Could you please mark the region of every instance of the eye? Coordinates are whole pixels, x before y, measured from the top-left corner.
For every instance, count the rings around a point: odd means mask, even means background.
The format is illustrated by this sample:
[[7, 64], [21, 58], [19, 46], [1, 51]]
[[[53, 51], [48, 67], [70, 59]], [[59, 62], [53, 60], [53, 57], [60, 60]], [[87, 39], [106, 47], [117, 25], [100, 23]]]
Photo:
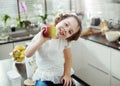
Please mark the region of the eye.
[[69, 26], [66, 22], [65, 25], [67, 28]]
[[69, 30], [69, 34], [72, 34], [74, 32], [71, 30]]

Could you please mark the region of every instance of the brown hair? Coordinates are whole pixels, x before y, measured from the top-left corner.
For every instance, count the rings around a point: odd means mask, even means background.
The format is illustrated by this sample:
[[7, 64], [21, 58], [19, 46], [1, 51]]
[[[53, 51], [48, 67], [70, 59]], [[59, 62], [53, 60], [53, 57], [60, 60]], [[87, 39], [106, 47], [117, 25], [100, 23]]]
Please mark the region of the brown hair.
[[56, 25], [63, 20], [67, 18], [72, 17], [76, 19], [78, 23], [79, 28], [78, 32], [77, 32], [70, 37], [66, 39], [68, 40], [66, 41], [70, 42], [74, 40], [77, 40], [80, 36], [82, 29], [81, 21], [80, 20], [76, 15], [72, 14], [59, 14], [55, 19], [55, 23], [54, 21], [55, 25]]

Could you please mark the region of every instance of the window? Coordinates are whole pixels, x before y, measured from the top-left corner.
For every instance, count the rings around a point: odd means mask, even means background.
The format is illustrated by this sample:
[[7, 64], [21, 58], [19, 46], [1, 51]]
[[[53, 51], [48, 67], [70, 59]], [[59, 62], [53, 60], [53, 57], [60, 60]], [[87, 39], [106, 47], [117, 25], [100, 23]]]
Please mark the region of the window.
[[[29, 19], [30, 21], [35, 22], [41, 19], [37, 16], [42, 15], [43, 15], [44, 11], [44, 1], [42, 0], [26, 0], [22, 1], [24, 0], [19, 0], [20, 6], [22, 5], [20, 4], [24, 4], [26, 9], [26, 13], [25, 13], [20, 10], [21, 21], [22, 20]], [[21, 7], [20, 8], [21, 10]]]
[[19, 17], [18, 16], [18, 13], [17, 8], [18, 10], [17, 5], [17, 0], [0, 0], [0, 27], [2, 24], [2, 16], [5, 14], [9, 15], [11, 18], [11, 20], [7, 23], [10, 24], [15, 23], [15, 18]]
[[[27, 15], [26, 15], [22, 13], [21, 14], [21, 18], [23, 19], [27, 18], [33, 21], [40, 21], [40, 18], [37, 17], [40, 15], [44, 15], [46, 12], [48, 15], [47, 22], [51, 22], [52, 21], [54, 16], [58, 13], [63, 12], [70, 12], [70, 0], [59, 0], [61, 1], [53, 0], [31, 0], [33, 1], [29, 0], [24, 0], [26, 2], [24, 2], [27, 8]], [[22, 1], [22, 0], [18, 0], [21, 1]]]
[[[65, 12], [75, 12], [75, 6], [73, 4], [74, 0], [4, 0], [0, 0], [0, 17], [2, 17], [2, 15], [7, 14], [11, 17], [11, 20], [8, 22], [9, 24], [10, 25], [14, 23], [16, 23], [16, 17], [17, 19], [20, 14], [21, 21], [22, 20], [29, 19], [31, 21], [35, 23], [39, 21], [40, 21], [40, 17], [37, 16], [42, 15], [44, 15], [46, 13], [48, 14], [48, 18], [47, 22], [51, 22], [56, 14], [58, 13]], [[25, 12], [22, 11], [22, 8], [25, 7]], [[3, 18], [0, 18], [0, 24], [2, 24], [2, 20], [1, 19]], [[19, 5], [18, 7], [17, 1], [18, 1]], [[22, 5], [23, 7], [20, 6]], [[19, 11], [18, 9], [19, 7]]]

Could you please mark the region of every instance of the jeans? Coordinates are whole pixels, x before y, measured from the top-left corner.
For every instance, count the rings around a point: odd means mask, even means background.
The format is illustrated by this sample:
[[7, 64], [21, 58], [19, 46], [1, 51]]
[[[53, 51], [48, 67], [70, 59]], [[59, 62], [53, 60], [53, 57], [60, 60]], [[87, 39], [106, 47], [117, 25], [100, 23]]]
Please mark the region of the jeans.
[[[37, 80], [35, 84], [35, 86], [63, 86], [63, 84], [59, 83], [61, 84], [54, 84], [53, 82], [49, 81], [43, 81]], [[75, 84], [74, 84], [70, 86], [75, 86]]]

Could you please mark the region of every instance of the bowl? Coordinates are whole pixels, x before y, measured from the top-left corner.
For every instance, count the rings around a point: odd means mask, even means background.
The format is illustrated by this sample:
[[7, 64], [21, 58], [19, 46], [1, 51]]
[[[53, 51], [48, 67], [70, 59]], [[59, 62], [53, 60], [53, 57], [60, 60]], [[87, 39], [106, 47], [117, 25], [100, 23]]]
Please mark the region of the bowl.
[[105, 36], [108, 41], [111, 42], [117, 41], [120, 36], [120, 32], [116, 31], [107, 31], [109, 32], [105, 32]]

